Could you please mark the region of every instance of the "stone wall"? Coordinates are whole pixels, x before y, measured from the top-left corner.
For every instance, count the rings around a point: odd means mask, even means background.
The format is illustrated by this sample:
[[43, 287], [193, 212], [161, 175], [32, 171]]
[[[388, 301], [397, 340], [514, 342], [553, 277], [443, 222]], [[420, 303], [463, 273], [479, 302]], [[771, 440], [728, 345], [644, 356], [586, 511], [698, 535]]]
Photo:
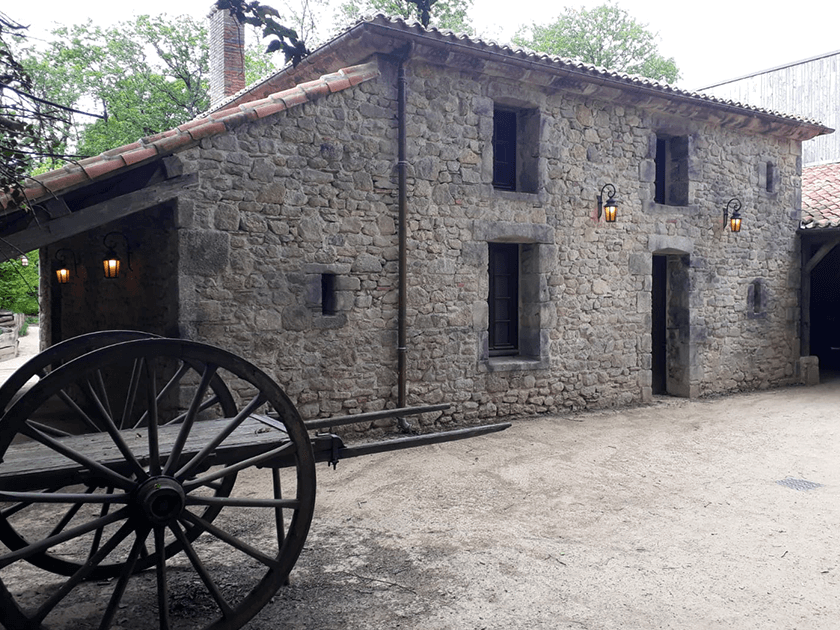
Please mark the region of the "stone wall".
[[[684, 266], [669, 284], [669, 300], [680, 306], [667, 332], [681, 344], [670, 348], [675, 395], [701, 395], [791, 383], [798, 349], [796, 226], [799, 212], [800, 145], [796, 141], [716, 127], [685, 107], [682, 116], [622, 105], [623, 99], [603, 100], [514, 78], [441, 67], [416, 58], [408, 63], [408, 387], [410, 403], [456, 402], [443, 422], [630, 404], [652, 398], [651, 320], [653, 255], [661, 255]], [[396, 71], [383, 60], [381, 78], [209, 139], [182, 155], [187, 170], [200, 173], [200, 186], [184, 192], [178, 202], [180, 334], [238, 351], [274, 375], [306, 417], [373, 410], [395, 405], [397, 305], [396, 166]], [[521, 243], [521, 325], [526, 335], [519, 358], [487, 356], [489, 241]], [[539, 137], [527, 162], [536, 192], [501, 192], [492, 187], [493, 109], [497, 105], [527, 111], [529, 128]], [[655, 203], [657, 137], [680, 137], [687, 153], [683, 174], [687, 206]], [[616, 186], [621, 204], [616, 224], [595, 220], [596, 195], [608, 181]], [[733, 196], [742, 201], [743, 229], [738, 235], [723, 229], [722, 210]], [[323, 275], [335, 275], [335, 310], [324, 314], [320, 293]], [[771, 193], [761, 185], [760, 174], [769, 161], [776, 165], [777, 184]], [[756, 286], [764, 297], [755, 308]]]
[[[41, 332], [43, 347], [83, 334], [101, 330], [139, 330], [166, 336], [178, 336], [178, 257], [177, 234], [174, 228], [174, 203], [141, 212], [53, 244], [41, 250], [41, 272], [40, 303], [42, 312], [50, 316], [42, 317]], [[126, 236], [127, 242], [117, 235], [108, 241], [122, 261], [120, 278], [104, 278], [102, 261], [107, 249], [102, 240], [113, 231]], [[55, 274], [56, 255], [59, 251], [71, 272], [68, 284], [58, 284]]]

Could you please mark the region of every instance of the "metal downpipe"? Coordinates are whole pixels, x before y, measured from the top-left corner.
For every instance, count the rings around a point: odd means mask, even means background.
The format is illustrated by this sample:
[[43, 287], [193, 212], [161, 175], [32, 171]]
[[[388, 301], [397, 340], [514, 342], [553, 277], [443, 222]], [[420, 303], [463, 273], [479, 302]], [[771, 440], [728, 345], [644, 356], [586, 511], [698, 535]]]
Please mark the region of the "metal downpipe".
[[[398, 151], [398, 254], [399, 258], [398, 305], [398, 338], [397, 347], [398, 369], [398, 408], [406, 407], [407, 373], [407, 336], [406, 331], [407, 305], [407, 168], [406, 149], [407, 145], [406, 116], [406, 79], [405, 64], [414, 45], [410, 44], [400, 52], [397, 85]], [[409, 431], [410, 425], [403, 417], [398, 419], [400, 429]]]

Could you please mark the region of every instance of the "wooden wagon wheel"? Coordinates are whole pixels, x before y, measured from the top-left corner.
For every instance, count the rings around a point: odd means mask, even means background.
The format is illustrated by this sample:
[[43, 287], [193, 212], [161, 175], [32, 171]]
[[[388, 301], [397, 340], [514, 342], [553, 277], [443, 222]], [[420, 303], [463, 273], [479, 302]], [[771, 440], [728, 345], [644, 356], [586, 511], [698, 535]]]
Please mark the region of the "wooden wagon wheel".
[[[271, 599], [288, 575], [302, 549], [311, 522], [315, 497], [314, 460], [308, 434], [294, 406], [274, 381], [256, 367], [231, 353], [206, 345], [172, 339], [146, 339], [113, 345], [87, 354], [50, 373], [9, 408], [0, 426], [0, 501], [30, 504], [46, 512], [57, 506], [61, 515], [72, 505], [81, 522], [69, 528], [64, 524], [26, 536], [28, 545], [0, 555], [0, 620], [7, 628], [111, 627], [121, 614], [148, 614], [149, 598], [156, 603], [159, 628], [172, 628], [185, 601], [200, 608], [202, 624], [211, 630], [239, 629]], [[46, 401], [100, 376], [104, 379], [121, 374], [126, 384], [119, 396], [101, 396], [105, 432], [80, 436], [52, 437], [31, 418]], [[199, 419], [212, 380], [217, 377], [243, 402], [234, 417]], [[198, 382], [181, 383], [181, 398], [187, 411], [167, 408], [158, 395], [163, 380], [158, 376], [187, 364], [201, 369]], [[46, 550], [72, 555], [82, 548], [87, 560], [67, 579], [42, 571], [27, 561]], [[111, 485], [111, 493], [68, 492], [70, 484], [98, 478]], [[107, 583], [89, 581], [92, 571], [106, 561], [121, 567], [118, 578]], [[236, 472], [241, 473], [230, 496], [215, 496], [215, 485]], [[129, 430], [119, 430], [121, 419], [146, 417], [149, 421]], [[200, 515], [208, 505], [221, 508], [212, 524]], [[156, 571], [137, 573], [137, 564], [149, 556]], [[184, 552], [167, 558], [168, 541], [177, 540]], [[51, 492], [59, 477], [61, 490]], [[73, 606], [72, 616], [61, 607]]]
[[[111, 330], [94, 332], [69, 339], [54, 345], [35, 356], [20, 367], [0, 388], [0, 417], [23, 392], [34, 377], [40, 379], [59, 367], [91, 351], [117, 343], [159, 337], [151, 333], [127, 330]], [[0, 541], [13, 550], [26, 547], [29, 543], [15, 523], [27, 520], [27, 511], [33, 508], [33, 504], [25, 502], [15, 502], [0, 508]], [[88, 558], [84, 557], [77, 558], [59, 557], [46, 550], [28, 557], [28, 561], [50, 572], [69, 576], [74, 574]], [[225, 385], [219, 378], [214, 378], [210, 385], [215, 397], [205, 403], [206, 406], [218, 405], [224, 417], [233, 417], [236, 413], [235, 401]], [[91, 572], [90, 579], [104, 579], [118, 576], [123, 568], [120, 563], [102, 563]], [[228, 496], [236, 478], [235, 472], [229, 477], [221, 480], [215, 492], [216, 496]], [[106, 479], [101, 485], [98, 478], [90, 478], [85, 491], [93, 493], [112, 490]], [[76, 413], [77, 402], [62, 391], [62, 407], [71, 414]], [[212, 521], [220, 509], [218, 506], [207, 506], [201, 518]], [[146, 569], [154, 562], [152, 557], [140, 559], [136, 567], [137, 572]], [[167, 555], [172, 555], [181, 549], [180, 543], [174, 541], [168, 546]], [[83, 422], [77, 428], [87, 433], [100, 427], [92, 427], [90, 422]], [[171, 381], [170, 387], [176, 385], [189, 371], [185, 370]], [[61, 490], [62, 484], [50, 488], [53, 492]]]

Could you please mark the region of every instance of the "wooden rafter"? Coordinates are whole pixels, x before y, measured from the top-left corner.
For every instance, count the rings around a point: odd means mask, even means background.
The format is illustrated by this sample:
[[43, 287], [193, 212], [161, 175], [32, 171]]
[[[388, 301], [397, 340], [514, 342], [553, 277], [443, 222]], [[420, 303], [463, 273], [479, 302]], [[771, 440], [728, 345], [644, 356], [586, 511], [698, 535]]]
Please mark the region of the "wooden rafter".
[[39, 248], [89, 230], [109, 222], [155, 206], [175, 198], [182, 189], [198, 184], [198, 176], [194, 173], [173, 178], [139, 190], [118, 196], [72, 212], [59, 200], [50, 201], [42, 216], [35, 217], [17, 230], [3, 235], [0, 244], [0, 260], [6, 260], [15, 256], [20, 252], [24, 252]]

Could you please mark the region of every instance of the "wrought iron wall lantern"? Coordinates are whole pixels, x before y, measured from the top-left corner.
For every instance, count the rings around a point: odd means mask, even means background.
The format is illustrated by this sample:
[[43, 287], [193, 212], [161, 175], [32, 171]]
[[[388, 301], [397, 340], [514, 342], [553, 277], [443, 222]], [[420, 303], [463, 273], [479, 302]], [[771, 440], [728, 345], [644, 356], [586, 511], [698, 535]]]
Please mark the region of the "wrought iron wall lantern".
[[125, 242], [125, 247], [128, 269], [131, 270], [130, 248], [127, 237], [122, 232], [111, 232], [106, 235], [103, 240], [103, 244], [107, 249], [103, 263], [104, 276], [107, 278], [118, 278], [121, 270], [121, 260], [115, 250], [114, 245], [109, 245], [109, 238], [113, 244], [113, 237], [121, 237]]
[[723, 211], [724, 230], [727, 223], [728, 222], [732, 232], [740, 232], [742, 223], [742, 218], [740, 214], [740, 210], [742, 206], [740, 200], [736, 198], [729, 199], [729, 201]]
[[75, 255], [73, 251], [66, 248], [62, 248], [57, 251], [55, 255], [55, 261], [59, 263], [56, 273], [57, 279], [59, 284], [67, 284], [70, 276], [70, 271], [66, 261], [66, 254], [69, 254], [73, 263], [73, 273], [77, 275], [77, 263]]
[[[611, 183], [607, 183], [602, 188], [597, 197], [597, 216], [599, 221], [603, 213], [606, 222], [615, 222], [616, 220], [618, 203], [615, 197], [616, 193], [616, 189]], [[609, 189], [607, 200], [604, 203], [604, 192]]]

